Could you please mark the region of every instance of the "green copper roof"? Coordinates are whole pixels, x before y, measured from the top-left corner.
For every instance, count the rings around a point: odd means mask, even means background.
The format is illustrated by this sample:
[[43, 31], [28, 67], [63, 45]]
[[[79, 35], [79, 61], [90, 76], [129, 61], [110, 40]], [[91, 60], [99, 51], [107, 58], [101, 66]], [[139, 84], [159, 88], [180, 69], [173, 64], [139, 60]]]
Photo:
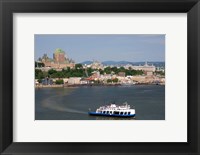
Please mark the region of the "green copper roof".
[[59, 53], [65, 53], [62, 49], [58, 48], [57, 48], [54, 53], [56, 54]]

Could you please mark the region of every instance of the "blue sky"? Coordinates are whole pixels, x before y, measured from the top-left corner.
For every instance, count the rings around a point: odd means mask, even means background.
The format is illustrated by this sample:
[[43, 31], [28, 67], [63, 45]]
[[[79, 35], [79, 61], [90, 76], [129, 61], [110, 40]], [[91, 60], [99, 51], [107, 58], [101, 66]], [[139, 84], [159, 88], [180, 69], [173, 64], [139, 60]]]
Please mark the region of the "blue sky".
[[158, 35], [152, 34], [148, 35], [144, 34], [138, 35], [140, 34], [134, 35], [98, 35], [97, 34], [91, 35], [84, 35], [86, 34], [80, 35], [52, 35], [36, 34], [35, 37], [35, 61], [45, 53], [50, 57], [53, 58], [53, 54], [56, 48], [60, 48], [65, 51], [66, 55], [74, 60], [78, 63], [89, 60], [91, 61], [95, 60], [102, 61], [106, 61], [110, 60], [115, 61], [128, 61], [132, 62], [149, 61], [165, 61], [165, 34]]

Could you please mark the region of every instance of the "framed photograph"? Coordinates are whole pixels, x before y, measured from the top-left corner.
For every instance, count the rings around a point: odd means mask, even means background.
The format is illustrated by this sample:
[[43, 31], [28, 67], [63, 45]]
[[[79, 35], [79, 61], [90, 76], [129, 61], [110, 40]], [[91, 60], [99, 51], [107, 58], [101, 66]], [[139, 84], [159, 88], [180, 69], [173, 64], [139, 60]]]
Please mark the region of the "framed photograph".
[[[40, 34], [34, 36], [35, 44], [34, 43], [35, 55], [35, 120], [134, 120], [165, 120], [165, 35], [161, 34], [85, 34]], [[48, 54], [42, 52], [49, 50]], [[62, 47], [66, 50], [59, 48], [54, 47]], [[51, 42], [52, 47], [48, 44]], [[65, 52], [68, 48], [68, 53]], [[147, 107], [142, 109], [142, 106]], [[145, 61], [143, 60], [149, 60], [149, 62]]]
[[0, 36], [1, 80], [1, 109], [1, 127], [0, 150], [2, 154], [68, 154], [72, 153], [77, 154], [158, 154], [200, 154], [199, 139], [199, 110], [198, 96], [199, 88], [199, 63], [199, 12], [200, 6], [199, 1], [167, 1], [123, 1], [119, 0], [111, 1], [102, 1], [96, 0], [92, 1], [48, 0], [39, 1], [35, 0], [11, 0], [7, 1], [1, 0], [0, 4], [1, 16]]

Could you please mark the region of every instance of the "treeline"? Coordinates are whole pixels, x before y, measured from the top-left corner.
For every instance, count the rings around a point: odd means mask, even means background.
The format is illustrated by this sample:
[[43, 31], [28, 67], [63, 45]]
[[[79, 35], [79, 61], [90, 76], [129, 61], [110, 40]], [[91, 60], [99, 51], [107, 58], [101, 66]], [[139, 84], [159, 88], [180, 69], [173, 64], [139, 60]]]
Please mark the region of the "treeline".
[[119, 81], [118, 78], [113, 78], [115, 79], [107, 79], [107, 83], [113, 83], [111, 82], [116, 83]]
[[158, 75], [165, 76], [165, 72], [161, 71], [155, 71], [155, 74]]
[[132, 75], [130, 76], [135, 75], [142, 75], [145, 73], [141, 70], [135, 70], [130, 67], [128, 68], [130, 69], [126, 69], [123, 67], [118, 68], [116, 67], [107, 67], [103, 70], [100, 69], [99, 72], [100, 70], [100, 74], [105, 74], [103, 73], [109, 74], [113, 74], [111, 73], [118, 74], [120, 72], [124, 72], [126, 76], [128, 75]]
[[82, 65], [83, 64], [77, 64], [76, 63], [75, 68], [71, 69], [71, 68], [62, 69], [62, 71], [57, 71], [53, 69], [50, 69], [48, 72], [42, 71], [39, 69], [35, 69], [35, 78], [38, 79], [42, 79], [46, 77], [53, 78], [61, 78], [78, 77], [86, 77], [91, 76], [94, 71], [99, 71], [101, 75], [102, 74], [118, 74], [120, 72], [124, 72], [126, 76], [129, 75], [142, 75], [144, 74], [143, 71], [139, 70], [134, 70], [130, 68], [128, 69], [123, 68], [125, 67], [116, 68], [118, 67], [106, 67], [104, 70], [100, 69], [94, 69], [90, 68], [84, 69]]

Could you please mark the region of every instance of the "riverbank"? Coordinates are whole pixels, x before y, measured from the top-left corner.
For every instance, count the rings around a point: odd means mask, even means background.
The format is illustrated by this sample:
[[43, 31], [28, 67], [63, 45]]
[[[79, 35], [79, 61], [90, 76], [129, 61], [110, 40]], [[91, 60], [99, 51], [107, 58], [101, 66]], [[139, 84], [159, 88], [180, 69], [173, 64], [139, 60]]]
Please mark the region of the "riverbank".
[[64, 87], [64, 85], [35, 85], [35, 88], [57, 88]]
[[138, 83], [136, 84], [70, 84], [69, 86], [69, 84], [53, 85], [37, 85], [34, 87], [39, 88], [53, 88], [68, 87], [77, 87], [90, 86], [88, 87], [93, 86], [126, 86], [141, 85], [166, 85], [163, 83], [158, 83], [160, 84], [154, 83]]

